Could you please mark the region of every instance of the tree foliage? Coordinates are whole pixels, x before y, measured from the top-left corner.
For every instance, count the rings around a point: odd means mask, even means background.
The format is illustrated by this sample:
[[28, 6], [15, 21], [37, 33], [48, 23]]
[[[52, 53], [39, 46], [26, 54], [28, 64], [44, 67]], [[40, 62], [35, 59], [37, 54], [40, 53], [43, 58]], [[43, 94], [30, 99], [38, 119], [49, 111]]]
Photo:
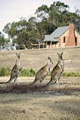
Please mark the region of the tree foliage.
[[31, 48], [32, 47], [30, 43], [37, 43], [37, 39], [41, 39], [42, 40], [44, 39], [44, 35], [47, 34], [51, 34], [58, 26], [62, 26], [67, 25], [71, 22], [73, 22], [74, 23], [76, 28], [79, 33], [80, 33], [80, 10], [77, 10], [74, 12], [73, 13], [69, 11], [69, 6], [62, 2], [58, 1], [57, 2], [53, 2], [53, 4], [51, 4], [49, 8], [47, 5], [43, 5], [37, 8], [35, 14], [38, 16], [36, 17], [32, 17], [28, 19], [28, 21], [24, 18], [17, 22], [8, 23], [4, 28], [3, 30], [7, 35], [8, 33], [9, 39], [10, 37], [13, 41], [14, 44], [16, 42], [20, 47], [20, 49], [22, 45], [28, 48]]
[[0, 31], [0, 46], [3, 46], [6, 40], [4, 37], [4, 36]]

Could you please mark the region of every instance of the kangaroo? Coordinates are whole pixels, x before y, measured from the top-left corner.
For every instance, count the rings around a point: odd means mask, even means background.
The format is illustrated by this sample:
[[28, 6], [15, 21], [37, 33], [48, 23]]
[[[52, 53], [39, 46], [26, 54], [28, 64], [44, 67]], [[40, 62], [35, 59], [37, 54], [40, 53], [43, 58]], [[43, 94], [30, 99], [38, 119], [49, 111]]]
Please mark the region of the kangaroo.
[[17, 82], [17, 79], [20, 74], [22, 69], [22, 65], [20, 59], [20, 52], [19, 54], [17, 53], [16, 52], [17, 58], [16, 63], [15, 64], [11, 71], [11, 73], [9, 81], [6, 82], [9, 83], [14, 80], [14, 82]]
[[12, 82], [14, 79], [14, 82], [16, 82], [18, 77], [20, 74], [22, 69], [22, 65], [20, 60], [20, 53], [18, 54], [17, 52], [16, 54], [17, 58], [16, 62], [11, 71], [10, 78], [7, 82], [4, 82], [0, 83], [1, 84], [6, 84]]
[[50, 57], [48, 57], [48, 61], [46, 65], [44, 66], [39, 70], [38, 71], [36, 74], [35, 79], [30, 85], [33, 85], [37, 83], [38, 82], [40, 82], [41, 83], [47, 75], [48, 73], [49, 71], [50, 73], [50, 65], [53, 64], [53, 63]]
[[63, 51], [61, 54], [57, 53], [58, 55], [58, 62], [54, 68], [53, 69], [51, 73], [51, 78], [49, 82], [46, 86], [47, 87], [51, 85], [53, 85], [58, 82], [59, 82], [61, 75], [64, 70], [64, 61], [62, 55], [63, 55]]

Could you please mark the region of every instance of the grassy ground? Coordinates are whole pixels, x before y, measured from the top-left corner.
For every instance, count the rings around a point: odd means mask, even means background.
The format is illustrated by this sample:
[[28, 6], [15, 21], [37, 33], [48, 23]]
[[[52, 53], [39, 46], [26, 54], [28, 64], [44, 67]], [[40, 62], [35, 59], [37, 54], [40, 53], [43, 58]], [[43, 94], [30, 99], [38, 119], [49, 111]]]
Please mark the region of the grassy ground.
[[44, 49], [38, 50], [40, 49], [34, 50], [35, 49], [31, 50], [27, 50], [15, 51], [0, 51], [0, 67], [4, 67], [6, 66], [12, 68], [15, 63], [16, 59], [16, 57], [15, 53], [17, 52], [21, 53], [21, 59], [23, 67], [24, 68], [31, 68], [37, 71], [39, 69], [44, 65], [47, 63], [47, 57], [50, 56], [52, 58], [53, 62], [52, 68], [56, 65], [57, 59], [57, 52], [61, 52], [59, 53], [63, 52], [64, 53], [63, 56], [64, 59], [68, 59], [72, 60], [72, 63], [68, 62], [69, 63], [65, 63], [65, 72], [80, 72], [80, 48], [76, 47], [78, 48], [62, 48], [58, 49], [60, 48], [52, 49]]
[[[38, 85], [33, 87], [29, 87], [28, 84], [30, 84], [34, 79], [34, 77], [19, 77], [17, 85], [12, 83], [13, 84], [0, 84], [0, 120], [80, 120], [80, 77], [61, 77], [60, 83], [59, 85], [55, 85], [50, 88], [44, 88], [43, 85], [45, 85], [50, 79], [50, 77], [47, 77], [43, 82], [41, 85]], [[53, 49], [47, 50], [49, 49], [41, 50], [32, 50], [12, 51], [0, 51], [0, 67], [6, 66], [12, 68], [15, 63], [16, 59], [15, 57], [16, 57], [15, 53], [18, 52], [22, 53], [21, 54], [21, 59], [23, 66], [23, 68], [31, 68], [37, 71], [39, 69], [47, 62], [47, 58], [48, 56], [52, 57], [53, 61], [54, 65], [53, 63], [52, 69], [54, 67], [57, 61], [57, 52], [64, 52], [64, 59], [71, 59], [72, 61], [72, 63], [65, 63], [65, 71], [63, 72], [80, 72], [80, 48], [76, 47], [78, 48], [69, 48], [63, 49], [65, 48], [59, 49]], [[8, 77], [0, 77], [0, 82], [4, 82], [8, 80], [10, 78]]]
[[[51, 88], [46, 88], [48, 89], [43, 88], [42, 85], [47, 83], [48, 82], [50, 78], [48, 76], [43, 82], [43, 84], [36, 86], [32, 87], [28, 87], [28, 83], [29, 85], [34, 79], [34, 77], [20, 77], [18, 80], [18, 84], [2, 85], [0, 85], [0, 120], [80, 120], [80, 77], [61, 77], [60, 85], [55, 85]], [[0, 81], [6, 81], [10, 78], [8, 77], [0, 77]]]

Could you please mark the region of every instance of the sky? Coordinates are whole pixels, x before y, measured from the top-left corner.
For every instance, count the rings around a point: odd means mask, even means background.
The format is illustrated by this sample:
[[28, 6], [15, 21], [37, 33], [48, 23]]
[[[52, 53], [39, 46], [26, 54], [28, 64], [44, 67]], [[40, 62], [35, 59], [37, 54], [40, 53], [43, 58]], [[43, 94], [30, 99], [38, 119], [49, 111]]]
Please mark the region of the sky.
[[45, 5], [50, 6], [53, 2], [58, 1], [63, 2], [68, 5], [69, 5], [71, 13], [72, 12], [76, 11], [74, 10], [76, 9], [80, 9], [80, 0], [0, 0], [0, 31], [2, 31], [2, 30], [7, 23], [15, 21], [19, 21], [21, 17], [29, 19], [27, 18], [29, 18], [33, 16], [34, 16], [34, 14], [37, 8], [41, 6], [41, 5]]

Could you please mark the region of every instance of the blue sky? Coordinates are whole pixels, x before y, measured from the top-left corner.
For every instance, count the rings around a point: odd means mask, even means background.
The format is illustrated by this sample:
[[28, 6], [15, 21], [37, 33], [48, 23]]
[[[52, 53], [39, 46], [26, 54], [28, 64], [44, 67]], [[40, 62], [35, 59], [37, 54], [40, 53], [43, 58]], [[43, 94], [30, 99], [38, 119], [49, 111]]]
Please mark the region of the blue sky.
[[[28, 18], [32, 16], [34, 16], [34, 14], [37, 8], [44, 4], [48, 6], [50, 6], [54, 1], [58, 1], [56, 0], [0, 0], [0, 31], [2, 31], [2, 30], [7, 23], [15, 21], [19, 21], [21, 17]], [[70, 11], [76, 11], [74, 10], [78, 8], [79, 10], [80, 8], [80, 0], [60, 0], [60, 1], [65, 3], [66, 4], [70, 6]]]

